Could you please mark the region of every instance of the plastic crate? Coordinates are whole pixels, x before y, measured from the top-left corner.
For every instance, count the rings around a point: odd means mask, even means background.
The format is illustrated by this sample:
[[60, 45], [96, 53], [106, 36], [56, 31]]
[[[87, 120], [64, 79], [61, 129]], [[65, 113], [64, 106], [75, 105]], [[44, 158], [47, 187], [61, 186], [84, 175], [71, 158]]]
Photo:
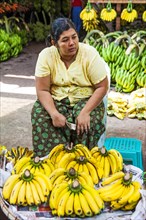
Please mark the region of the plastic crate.
[[140, 140], [133, 138], [114, 137], [113, 137], [110, 137], [105, 139], [104, 145], [108, 151], [110, 149], [115, 149], [119, 151], [121, 154], [123, 158], [124, 163], [127, 164], [131, 164], [137, 167], [138, 167], [143, 170], [143, 164], [142, 147], [142, 142]]

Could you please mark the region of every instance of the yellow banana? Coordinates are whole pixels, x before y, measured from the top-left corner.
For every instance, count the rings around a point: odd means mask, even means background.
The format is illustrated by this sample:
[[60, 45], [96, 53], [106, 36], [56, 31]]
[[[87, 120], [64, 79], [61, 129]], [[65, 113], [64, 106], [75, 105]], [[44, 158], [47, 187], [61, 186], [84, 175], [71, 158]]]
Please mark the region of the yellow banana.
[[120, 171], [118, 172], [117, 172], [108, 177], [103, 180], [101, 184], [102, 184], [102, 186], [108, 185], [109, 184], [119, 179], [122, 179], [124, 176], [125, 175], [124, 172]]
[[74, 204], [73, 202], [74, 207], [74, 211], [77, 216], [81, 216], [83, 213], [82, 208], [80, 202], [78, 193], [75, 193], [74, 196]]
[[78, 172], [82, 172], [83, 170], [83, 164], [79, 164]]
[[93, 196], [92, 198], [92, 194], [89, 193], [91, 192], [87, 191], [89, 190], [83, 189], [82, 192], [84, 196], [85, 197], [87, 202], [93, 213], [94, 214], [96, 215], [100, 213], [100, 209], [95, 200]]
[[19, 180], [20, 175], [18, 174], [14, 174], [10, 176], [9, 176], [5, 183], [4, 184], [2, 191], [3, 198], [6, 200], [8, 200], [10, 197], [11, 192], [15, 185]]
[[103, 210], [104, 208], [104, 203], [97, 190], [90, 186], [86, 184], [87, 185], [82, 185], [84, 189], [85, 188], [89, 193], [90, 191], [90, 193], [94, 199], [98, 206], [100, 210]]
[[9, 203], [13, 205], [17, 205], [17, 201], [19, 192], [21, 187], [23, 183], [23, 180], [21, 180], [17, 182], [14, 187], [12, 191], [9, 199]]
[[86, 165], [86, 163], [84, 163], [83, 166], [83, 172], [85, 172], [89, 177], [89, 171]]
[[58, 210], [58, 207], [59, 203], [63, 197], [67, 192], [69, 192], [68, 186], [66, 187], [62, 190], [58, 196], [55, 201], [55, 209]]
[[75, 158], [75, 154], [73, 153], [66, 153], [61, 159], [58, 163], [58, 167], [65, 168], [67, 168], [67, 166], [69, 163], [70, 162], [74, 160]]
[[119, 152], [115, 149], [110, 149], [108, 152], [113, 155], [116, 159], [117, 165], [118, 170], [116, 171], [119, 171], [123, 169], [123, 159], [120, 153], [121, 152]]
[[58, 144], [60, 145], [56, 145], [50, 152], [48, 156], [48, 159], [50, 159], [54, 165], [55, 161], [54, 158], [57, 156], [55, 155], [59, 153], [57, 152], [61, 152], [64, 148], [64, 144]]
[[56, 209], [56, 203], [57, 199], [62, 191], [67, 188], [68, 184], [69, 183], [65, 182], [64, 183], [56, 185], [52, 190], [49, 198], [49, 204], [51, 209]]
[[117, 210], [121, 209], [124, 205], [124, 204], [117, 203], [119, 202], [116, 200], [117, 201], [113, 200], [115, 201], [111, 201], [111, 205], [109, 206], [113, 209], [111, 210]]
[[140, 183], [135, 181], [132, 182], [132, 183], [134, 187], [134, 192], [130, 197], [128, 200], [128, 203], [133, 203], [138, 202], [141, 197], [140, 189], [142, 188]]
[[53, 164], [49, 158], [45, 158], [47, 159], [44, 159], [42, 163], [47, 163], [51, 170], [52, 171], [55, 169]]
[[81, 191], [79, 194], [79, 198], [80, 202], [83, 212], [85, 215], [86, 216], [90, 217], [93, 216], [93, 213], [90, 207], [89, 206], [87, 201], [85, 197], [82, 193]]
[[30, 157], [22, 157], [21, 159], [17, 161], [17, 162], [14, 166], [13, 171], [12, 169], [12, 174], [17, 173], [18, 173], [22, 170], [25, 165], [26, 167], [26, 164], [30, 161]]
[[85, 145], [81, 144], [79, 144], [75, 145], [76, 150], [77, 149], [80, 149], [86, 158], [91, 157], [91, 155], [90, 151]]
[[44, 181], [48, 190], [51, 191], [53, 187], [51, 182], [49, 178], [50, 177], [48, 177], [44, 174], [40, 172], [37, 172], [39, 173], [34, 175], [34, 180], [36, 177], [36, 176], [40, 175], [39, 176], [42, 180], [43, 181]]
[[116, 173], [118, 171], [116, 158], [111, 154], [109, 152], [108, 157], [108, 159], [109, 161], [112, 174]]
[[63, 183], [61, 182], [66, 181], [67, 182], [66, 178], [68, 177], [65, 175], [61, 175], [57, 177], [57, 180], [56, 178], [53, 184], [53, 187], [57, 185]]
[[100, 153], [98, 146], [94, 146], [90, 151], [92, 156], [95, 154], [93, 153], [99, 152]]
[[94, 184], [98, 184], [99, 180], [96, 168], [95, 169], [94, 165], [88, 162], [86, 164], [88, 168], [90, 176], [91, 176]]
[[59, 176], [64, 175], [65, 171], [65, 169], [63, 168], [58, 168], [56, 169], [50, 174], [49, 179], [50, 180], [53, 185], [55, 181]]
[[52, 169], [50, 167], [47, 163], [42, 163], [41, 165], [44, 171], [44, 174], [48, 176], [52, 173]]
[[131, 183], [128, 187], [128, 192], [126, 194], [119, 198], [119, 202], [120, 204], [124, 204], [128, 202], [128, 200], [132, 195], [134, 192], [134, 187]]
[[34, 177], [34, 181], [35, 179], [39, 184], [43, 191], [44, 196], [48, 196], [50, 192], [47, 186], [45, 181], [38, 175], [35, 175]]
[[121, 210], [126, 211], [135, 209], [135, 208], [137, 204], [137, 202], [132, 202], [134, 203], [126, 204], [123, 208], [122, 206]]
[[34, 201], [32, 191], [30, 184], [30, 182], [26, 182], [26, 199], [27, 205], [31, 205], [29, 206], [34, 205]]
[[25, 205], [26, 193], [26, 181], [23, 181], [23, 182], [18, 195], [17, 202], [18, 205]]
[[104, 165], [103, 178], [105, 178], [109, 177], [110, 173], [110, 169], [111, 171], [110, 167], [110, 163], [108, 159], [108, 156], [105, 156]]
[[29, 182], [32, 193], [33, 198], [34, 202], [34, 203], [37, 207], [40, 203], [41, 205], [41, 200], [39, 196], [35, 185], [33, 181], [31, 181]]
[[79, 173], [79, 178], [80, 176], [84, 178], [86, 182], [89, 186], [94, 187], [94, 184], [92, 178], [89, 174], [87, 174], [85, 172]]
[[70, 191], [66, 191], [62, 196], [60, 200], [59, 201], [57, 209], [57, 213], [59, 217], [63, 217], [65, 214], [65, 209], [67, 201], [70, 195]]
[[116, 187], [115, 188], [115, 189], [108, 192], [104, 194], [100, 194], [101, 198], [106, 202], [108, 202], [119, 199], [122, 194], [124, 190], [124, 186], [122, 184]]
[[100, 162], [99, 164], [98, 162], [98, 166], [97, 170], [99, 178], [100, 179], [104, 178], [103, 177], [104, 171], [105, 157], [102, 155]]
[[34, 184], [37, 191], [37, 193], [42, 203], [47, 202], [47, 196], [44, 195], [43, 192], [42, 188], [41, 188], [39, 183], [34, 179], [32, 181], [33, 185]]
[[65, 208], [65, 212], [67, 216], [71, 216], [74, 212], [74, 193], [71, 192], [71, 193], [66, 204]]
[[98, 193], [100, 194], [104, 194], [108, 192], [112, 192], [113, 193], [114, 192], [116, 187], [120, 187], [118, 186], [122, 184], [122, 180], [120, 179], [108, 185], [106, 185], [102, 187], [97, 189]]
[[72, 161], [68, 164], [66, 169], [69, 170], [70, 168], [74, 168], [74, 167], [77, 162], [78, 161], [74, 160]]

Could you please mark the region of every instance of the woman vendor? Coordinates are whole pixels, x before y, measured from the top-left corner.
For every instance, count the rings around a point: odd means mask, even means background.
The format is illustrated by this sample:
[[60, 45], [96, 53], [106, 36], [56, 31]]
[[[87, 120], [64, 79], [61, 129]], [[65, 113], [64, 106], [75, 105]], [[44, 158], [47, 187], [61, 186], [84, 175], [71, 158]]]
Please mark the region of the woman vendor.
[[[96, 145], [101, 136], [105, 131], [104, 117], [106, 109], [103, 100], [107, 93], [109, 85], [107, 76], [109, 68], [103, 59], [99, 54], [94, 47], [81, 42], [79, 42], [78, 33], [72, 21], [67, 18], [57, 18], [52, 24], [50, 35], [50, 44], [51, 46], [44, 49], [40, 52], [37, 61], [35, 71], [35, 76], [37, 99], [33, 106], [31, 115], [32, 127], [32, 132], [33, 146], [35, 154], [41, 157], [47, 155], [53, 147], [59, 144], [76, 144], [81, 143], [85, 145], [90, 149]], [[68, 122], [76, 125], [71, 129]]]

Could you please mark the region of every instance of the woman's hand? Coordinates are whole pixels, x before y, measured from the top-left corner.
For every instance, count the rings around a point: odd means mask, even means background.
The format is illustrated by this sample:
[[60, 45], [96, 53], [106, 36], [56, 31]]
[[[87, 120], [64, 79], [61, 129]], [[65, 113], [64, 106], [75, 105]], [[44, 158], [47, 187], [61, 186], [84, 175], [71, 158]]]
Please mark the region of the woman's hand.
[[64, 127], [66, 124], [66, 120], [65, 116], [58, 112], [55, 112], [55, 113], [51, 115], [52, 121], [54, 127]]
[[79, 135], [84, 133], [85, 132], [87, 134], [90, 128], [90, 114], [86, 113], [84, 113], [80, 112], [80, 113], [76, 119], [77, 130], [77, 134]]

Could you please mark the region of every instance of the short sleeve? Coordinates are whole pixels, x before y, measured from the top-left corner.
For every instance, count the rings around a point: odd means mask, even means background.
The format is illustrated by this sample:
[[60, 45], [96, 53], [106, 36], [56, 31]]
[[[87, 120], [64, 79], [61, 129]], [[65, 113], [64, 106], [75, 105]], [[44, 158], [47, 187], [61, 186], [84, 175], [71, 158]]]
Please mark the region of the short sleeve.
[[47, 49], [42, 50], [39, 54], [36, 64], [35, 71], [35, 76], [40, 77], [44, 77], [50, 75], [50, 68], [49, 59], [51, 62], [51, 53], [49, 49], [50, 48], [45, 48]]
[[104, 60], [99, 54], [97, 51], [93, 50], [92, 57], [90, 60], [88, 72], [90, 80], [91, 80], [92, 84], [96, 84], [100, 82], [107, 76], [108, 76], [109, 70], [108, 66], [106, 62]]

